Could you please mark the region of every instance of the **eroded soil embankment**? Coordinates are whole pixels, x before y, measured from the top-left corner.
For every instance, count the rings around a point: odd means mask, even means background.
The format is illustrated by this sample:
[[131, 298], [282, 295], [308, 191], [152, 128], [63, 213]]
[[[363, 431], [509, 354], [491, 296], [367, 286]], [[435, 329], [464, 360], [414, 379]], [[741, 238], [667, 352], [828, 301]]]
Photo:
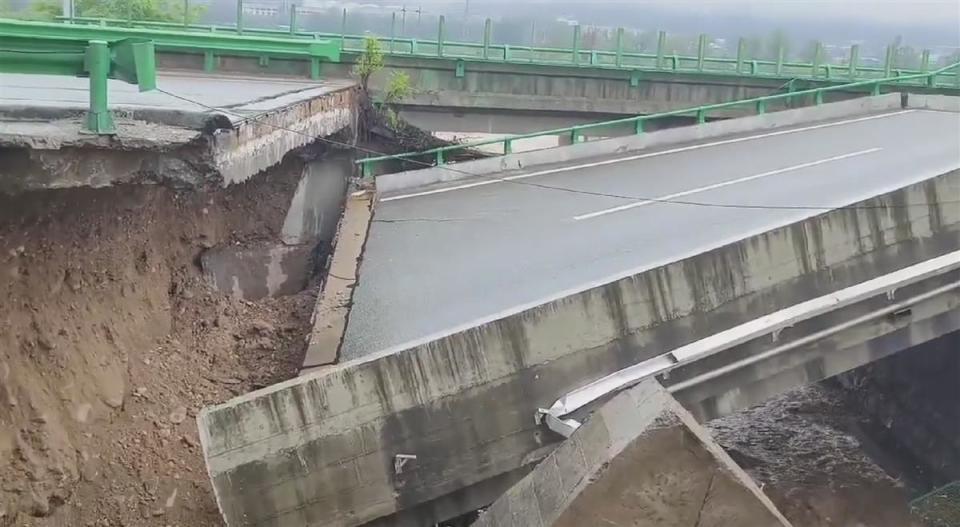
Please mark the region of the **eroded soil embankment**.
[[232, 299], [207, 287], [197, 265], [203, 250], [220, 245], [278, 240], [284, 217], [300, 175], [300, 167], [288, 164], [227, 189], [180, 191], [154, 185], [48, 191], [0, 199], [0, 525], [35, 526], [60, 525], [221, 525], [200, 453], [194, 416], [199, 408], [294, 375], [301, 360], [316, 288], [288, 297], [252, 302]]

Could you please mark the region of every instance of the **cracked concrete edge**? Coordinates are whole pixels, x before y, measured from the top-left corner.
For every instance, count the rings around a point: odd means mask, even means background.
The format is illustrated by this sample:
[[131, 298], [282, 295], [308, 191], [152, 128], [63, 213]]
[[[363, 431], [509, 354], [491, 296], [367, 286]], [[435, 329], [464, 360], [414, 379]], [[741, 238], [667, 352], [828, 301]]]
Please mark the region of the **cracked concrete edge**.
[[300, 375], [316, 372], [323, 368], [337, 363], [351, 308], [353, 295], [359, 279], [359, 270], [373, 216], [374, 194], [368, 190], [361, 190], [351, 194], [346, 201], [343, 215], [338, 226], [333, 253], [329, 261], [328, 273], [317, 299], [312, 317], [312, 329], [308, 339], [307, 349]]

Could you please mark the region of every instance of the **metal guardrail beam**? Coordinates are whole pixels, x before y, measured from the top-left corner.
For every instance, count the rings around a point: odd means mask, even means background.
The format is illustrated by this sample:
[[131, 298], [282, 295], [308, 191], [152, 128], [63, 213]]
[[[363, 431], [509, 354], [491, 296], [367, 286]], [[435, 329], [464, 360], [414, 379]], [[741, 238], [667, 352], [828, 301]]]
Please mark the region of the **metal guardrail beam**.
[[45, 38], [41, 36], [26, 36], [4, 32], [0, 27], [0, 72], [80, 76], [89, 76], [89, 107], [84, 123], [85, 130], [100, 135], [113, 135], [117, 131], [108, 105], [108, 78], [120, 79], [139, 86], [140, 91], [148, 91], [156, 88], [155, 54], [153, 42], [142, 39], [122, 39], [109, 42], [100, 39], [68, 38]]
[[491, 145], [502, 145], [504, 154], [512, 153], [512, 143], [517, 140], [548, 136], [568, 135], [573, 143], [581, 142], [584, 131], [620, 125], [633, 125], [636, 134], [644, 133], [647, 122], [670, 117], [696, 117], [698, 124], [705, 123], [709, 113], [718, 110], [739, 107], [753, 108], [757, 114], [766, 113], [769, 104], [773, 102], [812, 97], [816, 106], [824, 103], [824, 94], [836, 91], [869, 90], [870, 95], [880, 95], [882, 87], [886, 85], [919, 81], [913, 85], [930, 86], [937, 76], [960, 69], [960, 62], [941, 69], [926, 73], [862, 81], [778, 94], [682, 109], [647, 115], [638, 116], [506, 137], [447, 146], [418, 152], [413, 152], [365, 158], [356, 161], [362, 168], [364, 177], [372, 175], [375, 163], [429, 156], [433, 157], [437, 165], [444, 165], [451, 152]]
[[[845, 80], [888, 78], [896, 74], [903, 76], [926, 72], [924, 68], [917, 70], [897, 68], [890, 50], [882, 67], [860, 66], [859, 57], [843, 65], [830, 64], [823, 60], [822, 46], [818, 46], [814, 59], [809, 63], [785, 61], [782, 46], [775, 61], [749, 58], [743, 38], [735, 58], [709, 57], [705, 49], [693, 56], [667, 55], [667, 34], [660, 31], [656, 53], [628, 52], [622, 48], [622, 40], [615, 50], [583, 50], [579, 27], [575, 26], [572, 31], [570, 48], [559, 48], [494, 44], [485, 36], [482, 42], [462, 42], [446, 40], [445, 31], [439, 30], [436, 41], [397, 37], [392, 30], [386, 55], [425, 58], [451, 59], [553, 66], [563, 65], [622, 70], [659, 70], [675, 72], [734, 75], [748, 77], [781, 77], [829, 80], [841, 78]], [[206, 25], [82, 17], [58, 17], [69, 24], [94, 25], [101, 27], [131, 27], [185, 30], [204, 33], [257, 35], [265, 37], [340, 40], [343, 53], [361, 53], [366, 35], [350, 35], [346, 33], [347, 13], [345, 9], [341, 34], [296, 31], [296, 10], [291, 10], [292, 22], [288, 30], [250, 28], [241, 19], [237, 25]], [[960, 84], [944, 79], [943, 86], [960, 88]], [[486, 20], [484, 35], [489, 34], [491, 21]], [[590, 60], [583, 60], [587, 52]]]
[[162, 27], [124, 27], [108, 25], [50, 23], [0, 19], [0, 38], [5, 37], [33, 38], [39, 40], [71, 39], [100, 40], [110, 42], [132, 38], [152, 41], [158, 53], [203, 54], [206, 66], [214, 67], [217, 55], [311, 60], [311, 69], [318, 75], [320, 62], [339, 62], [341, 55], [339, 43], [326, 39], [310, 39], [290, 38], [288, 33], [275, 36], [266, 36], [245, 30], [241, 36], [235, 33], [187, 31], [175, 24], [167, 24]]
[[[565, 394], [548, 409], [541, 409], [536, 415], [537, 421], [544, 421], [551, 429], [568, 437], [581, 423], [564, 417], [610, 394], [631, 386], [644, 379], [731, 349], [760, 337], [775, 333], [787, 327], [883, 294], [887, 294], [914, 283], [960, 269], [960, 251], [956, 251], [911, 266], [763, 316], [618, 371]], [[758, 357], [749, 357], [694, 379], [669, 387], [672, 393], [691, 385], [715, 377], [722, 369], [741, 368], [756, 361]], [[933, 295], [957, 289], [960, 285], [954, 282], [927, 293]], [[898, 303], [878, 313], [867, 314], [864, 318], [883, 316], [889, 311], [903, 307]], [[789, 351], [797, 343], [789, 343], [766, 353]]]

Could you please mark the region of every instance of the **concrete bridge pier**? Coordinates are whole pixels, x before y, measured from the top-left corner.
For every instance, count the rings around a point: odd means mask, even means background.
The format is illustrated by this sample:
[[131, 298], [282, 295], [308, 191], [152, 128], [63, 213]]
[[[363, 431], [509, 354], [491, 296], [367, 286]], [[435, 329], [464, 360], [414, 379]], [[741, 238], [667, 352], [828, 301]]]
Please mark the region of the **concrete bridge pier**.
[[474, 523], [474, 527], [577, 527], [585, 525], [655, 525], [665, 527], [684, 527], [692, 525], [769, 527], [791, 525], [750, 478], [711, 438], [708, 432], [655, 380], [649, 379], [616, 396], [591, 415], [588, 421], [538, 465], [536, 469], [507, 491]]

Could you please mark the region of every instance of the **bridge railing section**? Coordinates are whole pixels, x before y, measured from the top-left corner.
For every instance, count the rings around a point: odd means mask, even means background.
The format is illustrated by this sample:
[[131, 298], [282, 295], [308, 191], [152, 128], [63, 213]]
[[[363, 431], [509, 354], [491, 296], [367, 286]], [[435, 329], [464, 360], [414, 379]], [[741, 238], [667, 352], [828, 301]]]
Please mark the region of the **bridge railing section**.
[[131, 38], [104, 40], [101, 36], [78, 32], [71, 35], [61, 34], [55, 38], [45, 37], [35, 32], [37, 26], [21, 23], [7, 24], [0, 20], [0, 72], [76, 76], [86, 76], [89, 80], [89, 106], [83, 124], [85, 131], [101, 135], [115, 134], [116, 129], [112, 114], [108, 107], [108, 78], [118, 79], [139, 86], [140, 92], [156, 89], [155, 51], [153, 42], [147, 39]]
[[[440, 15], [435, 39], [418, 39], [397, 36], [395, 18], [389, 34], [378, 36], [384, 43], [384, 51], [389, 55], [523, 64], [580, 66], [600, 68], [788, 78], [807, 78], [837, 81], [849, 81], [911, 76], [931, 71], [930, 53], [927, 49], [922, 52], [919, 68], [902, 68], [897, 63], [897, 48], [888, 45], [882, 65], [876, 66], [862, 64], [859, 45], [852, 45], [839, 65], [831, 61], [821, 43], [815, 44], [810, 62], [789, 61], [783, 46], [778, 47], [775, 60], [751, 57], [746, 39], [739, 39], [734, 57], [716, 57], [709, 54], [710, 41], [706, 35], [699, 35], [696, 55], [670, 53], [666, 31], [658, 32], [656, 51], [649, 53], [639, 53], [626, 48], [623, 28], [617, 30], [614, 49], [587, 49], [583, 47], [580, 25], [571, 28], [571, 44], [569, 48], [518, 46], [492, 43], [492, 21], [486, 19], [482, 42], [465, 42], [447, 39], [445, 17]], [[65, 23], [114, 27], [132, 27], [185, 30], [216, 34], [240, 34], [267, 37], [309, 39], [327, 39], [339, 42], [341, 50], [346, 53], [363, 52], [365, 35], [354, 35], [346, 33], [348, 12], [344, 8], [341, 33], [306, 32], [297, 25], [297, 6], [290, 6], [288, 30], [253, 28], [245, 26], [243, 0], [237, 0], [237, 23], [233, 25], [204, 25], [181, 23], [84, 17], [59, 17]], [[960, 75], [946, 74], [938, 77], [937, 86], [960, 88]]]
[[309, 73], [312, 78], [319, 78], [321, 62], [340, 62], [340, 42], [330, 39], [296, 39], [250, 34], [237, 35], [233, 32], [219, 33], [202, 33], [167, 27], [128, 27], [105, 25], [51, 23], [0, 19], [0, 42], [32, 40], [35, 45], [55, 45], [59, 41], [98, 40], [113, 42], [128, 39], [152, 41], [157, 53], [185, 55], [194, 55], [198, 62], [202, 61], [205, 71], [215, 70], [217, 61], [222, 56], [255, 57], [263, 62], [272, 58], [302, 60], [309, 63]]
[[583, 142], [586, 131], [628, 126], [637, 134], [643, 133], [655, 122], [679, 117], [694, 118], [699, 125], [705, 123], [710, 115], [722, 110], [749, 108], [759, 114], [764, 114], [777, 103], [801, 103], [812, 100], [813, 105], [823, 105], [825, 95], [832, 92], [850, 92], [863, 91], [870, 96], [880, 95], [884, 87], [896, 83], [922, 83], [932, 87], [939, 76], [951, 74], [955, 76], [960, 67], [960, 62], [931, 72], [911, 75], [860, 81], [797, 91], [793, 91], [753, 98], [706, 105], [654, 114], [631, 117], [544, 131], [452, 145], [423, 151], [364, 158], [355, 162], [361, 166], [364, 177], [371, 177], [375, 172], [376, 167], [379, 163], [415, 160], [421, 163], [431, 163], [436, 166], [444, 165], [459, 151], [500, 145], [503, 156], [512, 153], [514, 143], [520, 140], [548, 136], [568, 137], [571, 144]]

